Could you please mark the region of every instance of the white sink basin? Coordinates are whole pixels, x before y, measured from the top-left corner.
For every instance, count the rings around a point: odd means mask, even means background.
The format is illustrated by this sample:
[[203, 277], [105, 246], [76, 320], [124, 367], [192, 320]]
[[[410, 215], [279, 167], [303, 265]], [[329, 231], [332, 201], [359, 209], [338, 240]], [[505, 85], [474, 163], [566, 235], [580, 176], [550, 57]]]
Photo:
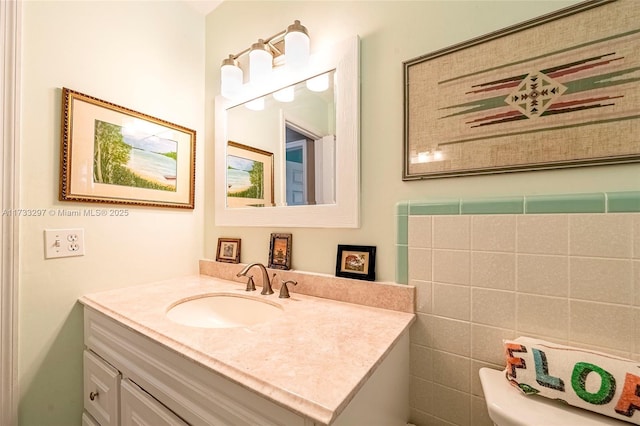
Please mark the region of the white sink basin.
[[188, 326], [206, 328], [221, 328], [244, 327], [266, 322], [283, 314], [283, 308], [275, 303], [249, 296], [226, 294], [209, 294], [179, 301], [170, 307], [166, 315], [171, 321]]

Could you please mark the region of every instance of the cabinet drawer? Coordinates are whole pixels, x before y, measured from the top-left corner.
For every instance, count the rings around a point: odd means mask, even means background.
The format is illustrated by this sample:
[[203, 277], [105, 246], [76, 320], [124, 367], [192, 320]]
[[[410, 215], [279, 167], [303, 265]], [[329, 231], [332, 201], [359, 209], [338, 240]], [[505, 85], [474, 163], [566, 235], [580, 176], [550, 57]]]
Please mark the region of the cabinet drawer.
[[155, 426], [189, 426], [175, 414], [128, 379], [124, 379], [121, 383], [121, 426], [138, 426], [142, 425]]
[[90, 351], [84, 350], [84, 391], [83, 400], [85, 408], [101, 426], [120, 426], [120, 386], [121, 376], [118, 370]]

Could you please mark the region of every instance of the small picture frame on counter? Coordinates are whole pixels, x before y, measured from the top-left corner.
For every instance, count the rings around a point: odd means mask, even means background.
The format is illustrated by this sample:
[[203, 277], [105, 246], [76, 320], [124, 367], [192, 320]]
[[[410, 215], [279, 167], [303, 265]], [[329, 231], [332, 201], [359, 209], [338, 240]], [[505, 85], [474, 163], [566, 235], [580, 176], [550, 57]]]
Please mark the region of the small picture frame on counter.
[[376, 246], [338, 245], [337, 251], [336, 270], [336, 276], [340, 277], [371, 281], [375, 281], [375, 264]]
[[233, 263], [240, 263], [241, 243], [241, 239], [233, 238], [218, 238], [218, 242], [216, 254], [216, 261], [220, 262]]
[[291, 269], [291, 258], [292, 238], [292, 234], [272, 233], [270, 241], [269, 257], [268, 268], [287, 270]]

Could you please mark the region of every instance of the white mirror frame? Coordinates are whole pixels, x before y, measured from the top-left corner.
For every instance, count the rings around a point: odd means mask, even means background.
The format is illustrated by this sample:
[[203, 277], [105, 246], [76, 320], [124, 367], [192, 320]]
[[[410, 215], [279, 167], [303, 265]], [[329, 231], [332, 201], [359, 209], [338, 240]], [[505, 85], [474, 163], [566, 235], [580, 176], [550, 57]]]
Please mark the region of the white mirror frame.
[[[216, 96], [215, 123], [215, 226], [223, 226], [347, 228], [358, 228], [360, 224], [360, 177], [359, 104], [360, 94], [359, 63], [359, 37], [355, 36], [331, 48], [311, 55], [309, 69], [295, 74], [284, 75], [283, 70], [276, 70], [270, 82], [259, 89], [245, 87], [243, 93], [233, 102], [221, 96]], [[279, 89], [329, 71], [336, 69], [336, 153], [335, 204], [290, 206], [231, 208], [226, 208], [226, 183], [227, 109], [273, 92]]]

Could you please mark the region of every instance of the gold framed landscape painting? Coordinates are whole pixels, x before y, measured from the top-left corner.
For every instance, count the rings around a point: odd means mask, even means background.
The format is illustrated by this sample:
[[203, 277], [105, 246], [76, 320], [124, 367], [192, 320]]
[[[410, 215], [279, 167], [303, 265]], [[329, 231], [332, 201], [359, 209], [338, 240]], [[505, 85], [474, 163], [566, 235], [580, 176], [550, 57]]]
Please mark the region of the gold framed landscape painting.
[[195, 131], [103, 100], [68, 89], [63, 87], [62, 96], [61, 155], [60, 164], [60, 187], [59, 197], [61, 201], [72, 201], [194, 209], [195, 161]]
[[517, 25], [406, 61], [404, 65], [404, 143], [403, 180], [633, 162], [640, 161], [640, 8], [637, 0], [589, 0]]

